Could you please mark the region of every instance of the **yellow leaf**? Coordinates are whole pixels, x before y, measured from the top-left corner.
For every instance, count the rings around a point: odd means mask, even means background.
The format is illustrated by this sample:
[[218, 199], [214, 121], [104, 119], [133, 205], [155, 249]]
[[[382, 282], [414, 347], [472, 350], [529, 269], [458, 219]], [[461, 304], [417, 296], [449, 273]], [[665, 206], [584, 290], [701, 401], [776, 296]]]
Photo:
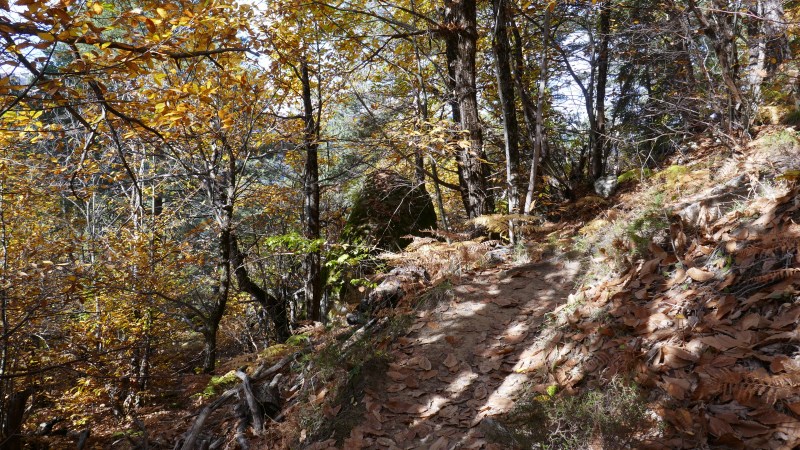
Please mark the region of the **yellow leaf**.
[[165, 9], [161, 8], [157, 8], [156, 11], [158, 15], [162, 18], [165, 18], [167, 15], [167, 13]]
[[92, 9], [95, 14], [100, 14], [102, 13], [104, 9], [101, 3], [95, 3], [92, 5]]

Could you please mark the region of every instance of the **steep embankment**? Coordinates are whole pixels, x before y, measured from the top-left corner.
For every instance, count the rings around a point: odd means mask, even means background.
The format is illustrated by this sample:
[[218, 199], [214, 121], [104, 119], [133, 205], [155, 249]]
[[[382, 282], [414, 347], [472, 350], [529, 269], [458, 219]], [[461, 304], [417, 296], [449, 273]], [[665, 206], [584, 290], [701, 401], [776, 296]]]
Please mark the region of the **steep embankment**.
[[[603, 201], [582, 202], [600, 212], [589, 222], [564, 223], [540, 239], [558, 244], [565, 253], [581, 264], [568, 270], [549, 263], [531, 266], [505, 278], [498, 269], [470, 273], [452, 288], [452, 296], [431, 310], [417, 312], [409, 333], [392, 344], [388, 369], [365, 392], [365, 416], [345, 440], [317, 442], [312, 448], [544, 448], [796, 448], [800, 443], [800, 355], [798, 287], [800, 280], [800, 190], [797, 186], [800, 147], [794, 130], [772, 129], [746, 148], [728, 150], [709, 142], [701, 143], [688, 164], [670, 166], [617, 197], [607, 208], [597, 208]], [[578, 273], [581, 282], [576, 289], [567, 281]]]

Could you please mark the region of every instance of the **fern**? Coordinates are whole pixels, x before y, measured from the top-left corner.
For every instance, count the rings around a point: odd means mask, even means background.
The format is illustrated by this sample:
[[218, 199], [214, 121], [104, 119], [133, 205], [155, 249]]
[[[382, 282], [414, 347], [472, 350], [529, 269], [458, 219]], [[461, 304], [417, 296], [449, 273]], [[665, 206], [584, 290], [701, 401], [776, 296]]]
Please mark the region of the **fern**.
[[540, 221], [536, 217], [518, 214], [490, 214], [474, 218], [468, 221], [468, 224], [478, 227], [481, 227], [492, 233], [504, 234], [508, 233], [509, 220], [522, 223], [534, 223]]
[[774, 270], [760, 276], [755, 277], [749, 280], [749, 283], [756, 284], [767, 284], [776, 282], [795, 277], [800, 275], [800, 268], [788, 268], [786, 269]]
[[800, 385], [800, 378], [795, 374], [788, 374], [770, 375], [762, 370], [744, 372], [727, 369], [707, 369], [709, 377], [708, 382], [712, 392], [721, 394], [725, 398], [731, 398], [742, 404], [752, 404], [753, 402], [774, 405], [777, 401], [792, 397]]

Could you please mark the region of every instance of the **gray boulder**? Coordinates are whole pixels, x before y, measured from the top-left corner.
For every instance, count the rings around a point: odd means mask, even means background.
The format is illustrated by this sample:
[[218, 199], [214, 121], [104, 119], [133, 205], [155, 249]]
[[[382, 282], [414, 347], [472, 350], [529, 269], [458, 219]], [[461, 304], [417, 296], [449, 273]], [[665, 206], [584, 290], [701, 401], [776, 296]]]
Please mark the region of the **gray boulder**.
[[594, 186], [595, 192], [600, 196], [604, 198], [609, 198], [615, 193], [618, 186], [618, 180], [617, 176], [613, 175], [608, 175], [600, 178], [595, 181]]

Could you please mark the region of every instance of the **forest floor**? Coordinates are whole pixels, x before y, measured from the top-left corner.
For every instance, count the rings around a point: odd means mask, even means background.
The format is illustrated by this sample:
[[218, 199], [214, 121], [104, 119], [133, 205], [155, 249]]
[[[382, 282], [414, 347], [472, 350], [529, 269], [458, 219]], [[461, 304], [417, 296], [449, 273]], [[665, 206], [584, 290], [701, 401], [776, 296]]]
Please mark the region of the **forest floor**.
[[[417, 312], [406, 336], [399, 338], [390, 348], [391, 361], [386, 372], [373, 374], [363, 400], [367, 411], [363, 422], [354, 428], [341, 448], [425, 448], [430, 449], [469, 448], [490, 448], [486, 436], [494, 431], [488, 417], [508, 413], [531, 380], [524, 367], [535, 347], [535, 338], [548, 313], [566, 301], [567, 294], [572, 291], [579, 266], [576, 262], [556, 263], [543, 262], [504, 270], [497, 268], [475, 271], [466, 275], [464, 283], [453, 287], [450, 294], [436, 304]], [[325, 448], [335, 442], [327, 441], [311, 448]]]

